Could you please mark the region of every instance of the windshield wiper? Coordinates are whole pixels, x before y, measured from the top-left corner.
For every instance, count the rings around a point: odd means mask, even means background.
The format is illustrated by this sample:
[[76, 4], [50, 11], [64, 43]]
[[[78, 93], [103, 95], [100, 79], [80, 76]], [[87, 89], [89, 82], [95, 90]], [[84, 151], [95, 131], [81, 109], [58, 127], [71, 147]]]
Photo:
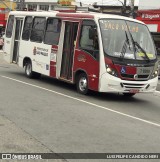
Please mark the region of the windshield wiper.
[[140, 46], [138, 42], [134, 41], [134, 43], [141, 51], [141, 53], [142, 51], [149, 62], [150, 60], [150, 59], [147, 54], [145, 50]]
[[136, 48], [137, 46], [139, 50], [140, 49], [144, 54], [147, 59], [147, 61], [151, 61], [150, 60], [145, 50], [140, 46], [138, 42], [135, 41], [130, 31], [127, 23], [126, 23], [128, 30], [129, 33], [133, 44], [134, 52], [135, 60], [136, 58]]
[[127, 45], [128, 45], [130, 50], [132, 50], [130, 48], [130, 44], [128, 36], [126, 31], [125, 30], [126, 40], [124, 42], [124, 44], [123, 44], [121, 53], [120, 58], [123, 59], [125, 55], [127, 49]]

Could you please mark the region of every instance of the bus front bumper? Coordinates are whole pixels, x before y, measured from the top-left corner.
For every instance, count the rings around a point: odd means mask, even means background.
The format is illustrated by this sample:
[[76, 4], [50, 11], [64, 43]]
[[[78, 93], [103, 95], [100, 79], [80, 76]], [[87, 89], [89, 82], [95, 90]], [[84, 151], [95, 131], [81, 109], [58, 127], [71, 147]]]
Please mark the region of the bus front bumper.
[[99, 89], [100, 92], [112, 92], [129, 93], [137, 93], [150, 92], [154, 92], [156, 89], [158, 82], [158, 77], [151, 79], [147, 81], [134, 81], [122, 80], [119, 78], [113, 76], [107, 73], [105, 73], [101, 76], [100, 80], [100, 84]]

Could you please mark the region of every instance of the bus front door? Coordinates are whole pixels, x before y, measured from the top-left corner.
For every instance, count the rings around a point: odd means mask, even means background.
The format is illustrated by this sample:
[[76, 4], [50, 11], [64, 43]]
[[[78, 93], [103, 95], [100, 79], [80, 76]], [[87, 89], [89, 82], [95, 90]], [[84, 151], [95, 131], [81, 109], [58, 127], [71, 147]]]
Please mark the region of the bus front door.
[[19, 49], [20, 39], [22, 27], [23, 19], [17, 18], [16, 19], [15, 33], [14, 42], [13, 53], [12, 62], [14, 63], [18, 63]]
[[78, 22], [65, 22], [65, 23], [64, 39], [63, 44], [62, 58], [61, 65], [61, 71], [60, 76], [62, 79], [66, 79], [71, 81], [72, 79], [72, 68], [73, 64], [74, 48], [77, 35], [78, 27]]

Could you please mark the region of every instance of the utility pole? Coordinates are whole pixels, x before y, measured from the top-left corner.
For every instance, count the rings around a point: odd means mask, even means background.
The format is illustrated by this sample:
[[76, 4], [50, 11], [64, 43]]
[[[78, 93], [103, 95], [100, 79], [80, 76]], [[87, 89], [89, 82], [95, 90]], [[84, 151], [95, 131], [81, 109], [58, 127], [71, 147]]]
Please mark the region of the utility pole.
[[126, 8], [126, 0], [124, 0], [124, 5]]
[[130, 13], [130, 17], [135, 18], [134, 7], [134, 1], [136, 0], [130, 0], [130, 6], [131, 8]]
[[[124, 3], [123, 3], [120, 1], [122, 4], [122, 11], [121, 11], [123, 16], [126, 16], [126, 0], [124, 0]], [[119, 1], [120, 0], [118, 0], [118, 1]]]

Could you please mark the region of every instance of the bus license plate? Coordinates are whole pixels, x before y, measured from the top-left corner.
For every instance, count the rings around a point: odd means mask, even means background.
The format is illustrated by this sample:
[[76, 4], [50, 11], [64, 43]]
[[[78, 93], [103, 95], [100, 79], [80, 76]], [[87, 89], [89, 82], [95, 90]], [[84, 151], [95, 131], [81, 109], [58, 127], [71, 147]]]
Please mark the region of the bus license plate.
[[151, 73], [152, 69], [152, 67], [137, 67], [137, 74], [140, 75], [149, 75]]
[[130, 91], [128, 92], [133, 93], [139, 93], [139, 90], [137, 89], [130, 89]]

